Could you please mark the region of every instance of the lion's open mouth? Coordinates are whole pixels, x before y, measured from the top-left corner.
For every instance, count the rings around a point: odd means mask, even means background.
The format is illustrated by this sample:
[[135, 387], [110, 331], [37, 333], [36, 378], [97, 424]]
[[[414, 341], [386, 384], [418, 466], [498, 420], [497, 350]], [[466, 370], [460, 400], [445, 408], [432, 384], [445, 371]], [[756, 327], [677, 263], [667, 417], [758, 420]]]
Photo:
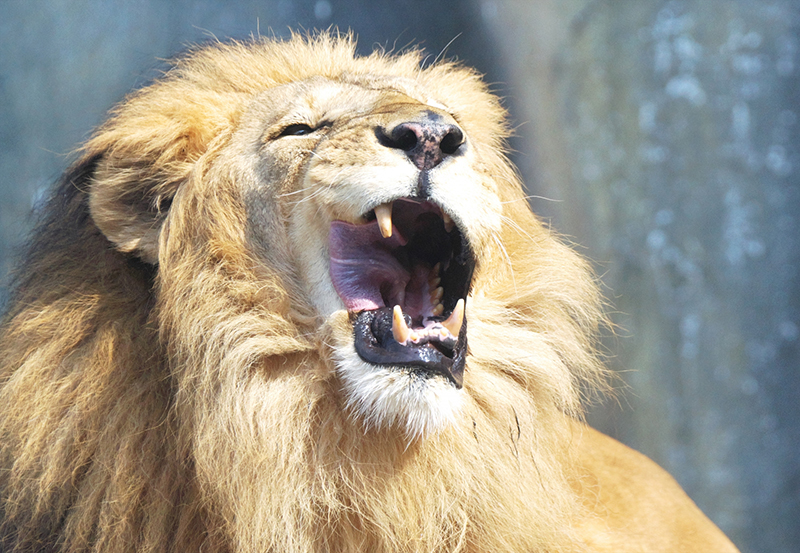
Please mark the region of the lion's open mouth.
[[335, 220], [330, 228], [330, 274], [335, 288], [353, 316], [355, 347], [362, 359], [375, 364], [403, 367], [447, 377], [459, 388], [462, 384], [467, 345], [464, 309], [475, 263], [473, 253], [457, 226], [432, 202], [403, 199], [378, 207], [367, 216], [369, 223], [357, 225]]

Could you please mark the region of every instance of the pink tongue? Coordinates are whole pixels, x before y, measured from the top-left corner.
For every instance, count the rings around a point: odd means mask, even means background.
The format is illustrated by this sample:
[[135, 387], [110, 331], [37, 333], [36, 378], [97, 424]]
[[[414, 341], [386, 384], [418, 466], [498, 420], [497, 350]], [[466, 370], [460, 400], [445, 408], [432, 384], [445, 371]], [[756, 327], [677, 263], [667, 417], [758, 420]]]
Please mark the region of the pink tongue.
[[331, 225], [329, 237], [330, 263], [330, 274], [334, 286], [349, 311], [356, 311], [376, 309], [384, 306], [384, 296], [390, 304], [403, 304], [406, 286], [411, 278], [409, 271], [402, 266], [390, 251], [404, 245], [406, 241], [394, 226], [391, 238], [383, 238], [376, 221], [361, 226], [334, 220]]

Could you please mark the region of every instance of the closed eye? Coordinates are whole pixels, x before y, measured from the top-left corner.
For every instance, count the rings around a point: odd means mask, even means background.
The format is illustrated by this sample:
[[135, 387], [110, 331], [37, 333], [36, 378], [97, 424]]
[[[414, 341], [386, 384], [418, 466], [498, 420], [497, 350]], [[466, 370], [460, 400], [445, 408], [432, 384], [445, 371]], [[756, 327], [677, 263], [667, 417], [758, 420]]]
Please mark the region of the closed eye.
[[291, 136], [300, 136], [309, 134], [313, 133], [315, 129], [308, 125], [300, 123], [301, 124], [291, 124], [286, 127], [279, 133], [278, 137]]
[[288, 136], [302, 136], [311, 134], [321, 129], [329, 127], [333, 124], [328, 120], [321, 122], [315, 127], [302, 123], [291, 124], [283, 128], [277, 136], [277, 138]]

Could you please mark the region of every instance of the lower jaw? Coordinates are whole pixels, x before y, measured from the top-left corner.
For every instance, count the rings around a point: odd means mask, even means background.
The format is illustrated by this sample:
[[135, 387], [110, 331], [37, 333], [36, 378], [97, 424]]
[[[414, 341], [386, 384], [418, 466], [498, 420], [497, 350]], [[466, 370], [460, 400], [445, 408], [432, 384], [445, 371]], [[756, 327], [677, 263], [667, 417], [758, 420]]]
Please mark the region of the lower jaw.
[[[453, 357], [449, 357], [430, 344], [416, 345], [402, 345], [390, 337], [390, 324], [381, 324], [383, 319], [391, 319], [391, 308], [384, 307], [375, 310], [365, 311], [352, 315], [354, 332], [355, 349], [362, 360], [383, 368], [391, 368], [429, 377], [442, 377], [450, 382], [456, 388], [462, 388], [466, 346], [466, 324], [464, 323], [458, 337]], [[375, 326], [384, 327], [388, 330], [380, 336], [375, 336], [374, 331]]]

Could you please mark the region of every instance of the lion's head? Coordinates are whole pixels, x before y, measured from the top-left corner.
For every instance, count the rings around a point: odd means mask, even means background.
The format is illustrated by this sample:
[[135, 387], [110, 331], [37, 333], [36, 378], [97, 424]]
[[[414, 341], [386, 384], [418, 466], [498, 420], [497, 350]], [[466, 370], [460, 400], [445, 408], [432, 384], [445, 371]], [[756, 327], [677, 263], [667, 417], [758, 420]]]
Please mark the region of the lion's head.
[[84, 148], [84, 156], [65, 177], [46, 211], [18, 280], [4, 327], [2, 381], [2, 462], [4, 535], [9, 548], [36, 542], [113, 550], [163, 543], [250, 551], [339, 550], [535, 550], [569, 538], [563, 519], [573, 503], [557, 462], [564, 415], [578, 412], [580, 386], [596, 383], [601, 372], [590, 349], [599, 316], [596, 291], [585, 265], [532, 216], [518, 178], [504, 154], [505, 112], [475, 73], [454, 63], [421, 64], [421, 54], [354, 56], [352, 40], [323, 35], [312, 38], [220, 44], [199, 48], [180, 58], [163, 78], [126, 98]]

